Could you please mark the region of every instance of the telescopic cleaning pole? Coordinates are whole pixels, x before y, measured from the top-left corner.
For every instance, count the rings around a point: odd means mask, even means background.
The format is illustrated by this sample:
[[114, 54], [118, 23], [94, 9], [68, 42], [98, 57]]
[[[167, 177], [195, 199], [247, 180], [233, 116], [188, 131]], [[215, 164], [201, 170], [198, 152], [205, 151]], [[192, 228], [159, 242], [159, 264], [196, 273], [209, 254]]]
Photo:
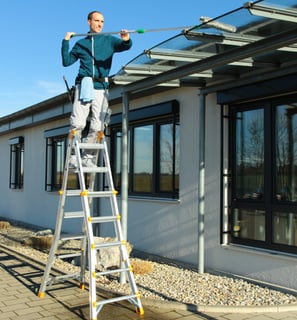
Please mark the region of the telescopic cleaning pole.
[[[127, 33], [134, 33], [143, 34], [149, 32], [159, 32], [168, 31], [181, 30], [192, 31], [196, 29], [210, 28], [214, 28], [233, 33], [237, 31], [236, 27], [228, 24], [217, 21], [214, 19], [207, 17], [200, 17], [200, 20], [201, 24], [199, 25], [190, 26], [178, 27], [165, 28], [153, 29], [145, 29], [143, 28], [130, 30], [126, 30]], [[89, 33], [72, 33], [74, 34], [70, 37], [80, 37], [93, 36], [113, 34], [119, 34], [123, 31], [113, 31], [111, 32]]]
[[[169, 31], [186, 29], [190, 29], [192, 30], [197, 28], [199, 26], [186, 26], [184, 27], [178, 27], [168, 28], [150, 29], [142, 29], [144, 28], [130, 30], [126, 30], [127, 33], [136, 33], [141, 34], [149, 32], [156, 32]], [[113, 32], [109, 32], [91, 33], [75, 33], [71, 36], [74, 37], [95, 36], [100, 35], [115, 34], [119, 34], [123, 31], [111, 31]]]

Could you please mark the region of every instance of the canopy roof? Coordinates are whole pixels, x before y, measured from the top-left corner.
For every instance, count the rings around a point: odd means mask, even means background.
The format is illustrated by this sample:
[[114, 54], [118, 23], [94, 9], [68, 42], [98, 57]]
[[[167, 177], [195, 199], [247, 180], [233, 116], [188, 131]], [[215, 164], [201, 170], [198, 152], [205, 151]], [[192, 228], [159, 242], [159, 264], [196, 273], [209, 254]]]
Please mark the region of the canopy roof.
[[200, 24], [185, 29], [176, 35], [153, 47], [145, 50], [123, 67], [115, 76], [115, 84], [124, 85], [124, 91], [136, 91], [155, 85], [167, 87], [171, 86], [192, 85], [203, 87], [218, 86], [230, 81], [234, 82], [252, 76], [257, 76], [284, 68], [292, 72], [297, 65], [297, 0], [260, 0], [244, 3], [241, 7], [215, 18], [201, 17]]

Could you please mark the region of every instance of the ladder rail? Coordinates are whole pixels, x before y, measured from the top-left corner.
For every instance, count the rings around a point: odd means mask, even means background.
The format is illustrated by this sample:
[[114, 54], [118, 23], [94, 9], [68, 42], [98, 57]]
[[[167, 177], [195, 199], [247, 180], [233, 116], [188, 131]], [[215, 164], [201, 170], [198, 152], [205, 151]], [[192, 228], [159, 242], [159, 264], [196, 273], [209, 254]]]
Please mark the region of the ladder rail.
[[[49, 253], [48, 260], [42, 279], [38, 295], [41, 297], [43, 296], [46, 289], [47, 284], [47, 280], [49, 277], [52, 265], [53, 264], [56, 250], [57, 250], [59, 238], [61, 232], [62, 226], [62, 219], [61, 208], [65, 207], [66, 196], [64, 192], [60, 192], [59, 204], [58, 205], [57, 216], [54, 235], [52, 245]], [[62, 189], [60, 190], [65, 190], [67, 186], [68, 177], [69, 169], [69, 161], [71, 154], [71, 147], [73, 142], [72, 139], [68, 139], [68, 145], [66, 154], [66, 158], [64, 170], [64, 174], [62, 184]]]

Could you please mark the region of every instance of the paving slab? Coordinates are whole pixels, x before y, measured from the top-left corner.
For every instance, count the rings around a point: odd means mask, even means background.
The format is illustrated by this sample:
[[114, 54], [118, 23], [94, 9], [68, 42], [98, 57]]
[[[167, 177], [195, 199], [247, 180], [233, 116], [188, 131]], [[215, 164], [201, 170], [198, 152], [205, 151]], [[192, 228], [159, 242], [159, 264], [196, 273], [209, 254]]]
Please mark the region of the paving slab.
[[[89, 313], [88, 294], [87, 290], [82, 291], [80, 288], [72, 283], [54, 286], [47, 290], [44, 298], [39, 298], [37, 294], [44, 270], [33, 261], [25, 259], [14, 252], [3, 250], [0, 246], [0, 320], [15, 320], [19, 319], [26, 320], [44, 319], [49, 320], [63, 320], [90, 319]], [[167, 303], [142, 299], [144, 310], [144, 315], [138, 315], [135, 311], [135, 307], [127, 301], [104, 305], [97, 318], [107, 320], [200, 320], [285, 320], [290, 320], [297, 319], [297, 306], [289, 306], [282, 311], [281, 307], [275, 308], [260, 307], [256, 308], [244, 308], [236, 309], [220, 307], [220, 308], [201, 306], [188, 306], [183, 304], [173, 303]], [[98, 299], [104, 299], [104, 293], [98, 293]]]

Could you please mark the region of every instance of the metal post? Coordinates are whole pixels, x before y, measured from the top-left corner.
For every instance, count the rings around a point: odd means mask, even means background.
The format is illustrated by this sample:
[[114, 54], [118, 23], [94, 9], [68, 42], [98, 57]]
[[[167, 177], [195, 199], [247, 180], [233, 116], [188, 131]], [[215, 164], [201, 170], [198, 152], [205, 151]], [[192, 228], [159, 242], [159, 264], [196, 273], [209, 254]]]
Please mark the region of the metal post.
[[[127, 240], [128, 213], [128, 125], [129, 121], [128, 119], [129, 107], [129, 103], [128, 92], [123, 93], [122, 100], [123, 105], [122, 110], [122, 130], [121, 153], [121, 219], [123, 235], [123, 239]], [[122, 284], [126, 282], [126, 278], [124, 273], [121, 273], [120, 278], [120, 283]]]
[[204, 247], [205, 227], [204, 219], [205, 213], [205, 94], [200, 92], [199, 125], [199, 173], [198, 171], [199, 179], [198, 202], [198, 272], [202, 274], [204, 271], [204, 255], [205, 245]]

